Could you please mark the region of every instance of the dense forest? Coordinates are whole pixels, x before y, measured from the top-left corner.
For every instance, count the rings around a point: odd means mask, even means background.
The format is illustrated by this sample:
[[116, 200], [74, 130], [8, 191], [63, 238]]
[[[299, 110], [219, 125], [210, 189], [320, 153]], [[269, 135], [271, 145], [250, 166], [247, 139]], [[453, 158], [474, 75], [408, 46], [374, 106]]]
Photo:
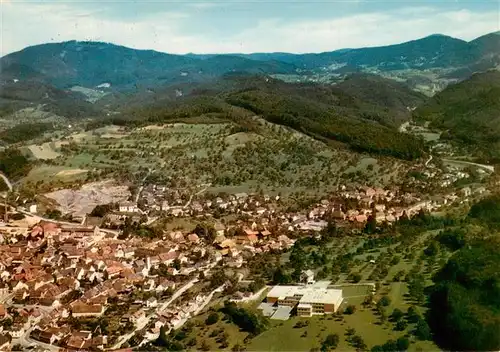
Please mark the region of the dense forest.
[[500, 195], [495, 195], [484, 199], [473, 205], [469, 213], [469, 218], [476, 219], [481, 222], [495, 228], [500, 229]]
[[[379, 101], [366, 101], [331, 85], [307, 84], [290, 84], [269, 78], [252, 76], [226, 76], [208, 89], [201, 87], [192, 91], [191, 95], [168, 104], [162, 104], [157, 101], [145, 102], [142, 106], [124, 110], [122, 115], [113, 117], [113, 123], [133, 125], [149, 123], [160, 123], [195, 117], [202, 115], [230, 120], [239, 124], [247, 124], [249, 116], [258, 115], [271, 122], [292, 128], [326, 142], [340, 142], [357, 151], [390, 156], [410, 160], [421, 157], [425, 152], [423, 140], [410, 135], [399, 133], [396, 128], [398, 119], [404, 114], [401, 108], [401, 100], [407, 98], [410, 104], [420, 101], [420, 97], [410, 93], [400, 93], [393, 103], [387, 104], [387, 100]], [[366, 80], [367, 84], [384, 85], [384, 80]], [[354, 84], [349, 84], [349, 89], [354, 90]], [[366, 92], [360, 92], [363, 97]], [[355, 78], [356, 81], [364, 78]]]
[[466, 81], [450, 86], [417, 109], [414, 113], [415, 120], [431, 121], [431, 126], [446, 130], [443, 136], [457, 142], [464, 147], [474, 152], [478, 156], [487, 160], [500, 161], [500, 114], [500, 71], [489, 71], [484, 73], [476, 74]]
[[7, 149], [3, 151], [0, 151], [0, 172], [4, 173], [11, 181], [17, 179], [26, 175], [30, 171], [31, 167], [29, 160], [17, 149]]
[[478, 241], [463, 248], [454, 255], [447, 264], [435, 277], [435, 284], [430, 299], [430, 306], [429, 323], [433, 329], [436, 341], [446, 349], [467, 351], [472, 350], [488, 351], [500, 349], [500, 242], [498, 238], [485, 241]]
[[17, 125], [13, 127], [0, 132], [0, 142], [3, 142], [7, 144], [11, 144], [30, 140], [39, 137], [44, 134], [44, 133], [53, 129], [53, 124], [51, 123], [39, 122], [41, 123], [25, 123]]
[[[438, 240], [453, 249], [461, 248], [451, 257], [447, 263], [434, 277], [435, 284], [431, 290], [430, 297], [429, 324], [433, 330], [436, 341], [445, 349], [466, 351], [471, 350], [487, 351], [500, 349], [500, 238], [497, 233], [485, 239], [478, 239], [466, 244], [463, 241], [463, 233], [457, 233], [453, 236], [449, 233], [443, 233]], [[500, 196], [492, 196], [474, 204], [469, 213], [468, 219], [472, 219], [481, 224], [498, 228], [500, 217]]]

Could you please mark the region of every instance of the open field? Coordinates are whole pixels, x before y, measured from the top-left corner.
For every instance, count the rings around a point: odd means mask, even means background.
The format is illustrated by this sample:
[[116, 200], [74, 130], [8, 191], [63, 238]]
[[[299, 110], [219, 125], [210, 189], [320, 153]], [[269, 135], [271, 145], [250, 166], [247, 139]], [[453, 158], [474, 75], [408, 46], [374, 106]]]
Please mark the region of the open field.
[[[27, 182], [29, 181], [34, 182], [41, 181], [48, 182], [52, 182], [57, 178], [58, 180], [65, 181], [66, 179], [70, 180], [74, 180], [74, 177], [81, 177], [85, 175], [81, 171], [83, 170], [76, 170], [72, 168], [63, 166], [56, 166], [44, 165], [42, 166], [38, 166], [32, 169], [25, 179], [22, 181]], [[71, 176], [71, 179], [68, 177]]]
[[73, 169], [69, 170], [63, 170], [57, 173], [56, 176], [57, 177], [65, 177], [77, 175], [88, 172], [88, 170], [78, 169]]
[[[407, 332], [394, 331], [390, 322], [380, 326], [379, 321], [370, 308], [361, 308], [352, 315], [344, 315], [340, 318], [333, 316], [314, 316], [310, 318], [304, 318], [294, 317], [286, 321], [281, 322], [272, 321], [271, 326], [268, 330], [251, 340], [247, 347], [247, 351], [309, 351], [313, 348], [320, 348], [322, 342], [328, 334], [338, 334], [340, 339], [338, 348], [336, 349], [340, 351], [355, 350], [345, 339], [346, 332], [348, 328], [354, 328], [359, 335], [362, 336], [368, 348], [385, 343], [388, 339], [396, 339], [405, 335]], [[411, 345], [409, 351], [416, 351], [420, 349], [428, 351], [438, 349], [433, 343], [419, 341]], [[301, 328], [293, 328], [298, 321], [308, 321], [308, 326]]]
[[60, 156], [61, 154], [55, 150], [53, 143], [44, 143], [41, 145], [31, 145], [27, 147], [36, 159], [44, 159], [42, 160], [50, 159], [54, 159]]

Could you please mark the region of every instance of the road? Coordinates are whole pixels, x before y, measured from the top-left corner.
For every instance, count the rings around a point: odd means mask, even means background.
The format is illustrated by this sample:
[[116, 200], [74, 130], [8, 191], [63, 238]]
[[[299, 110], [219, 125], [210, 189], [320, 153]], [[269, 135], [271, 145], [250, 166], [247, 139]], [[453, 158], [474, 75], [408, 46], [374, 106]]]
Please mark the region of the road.
[[1, 177], [9, 189], [9, 191], [12, 191], [13, 187], [11, 183], [7, 177], [2, 173], [0, 173], [0, 179]]
[[140, 324], [138, 324], [134, 330], [128, 334], [121, 337], [115, 345], [110, 348], [113, 349], [117, 349], [124, 343], [134, 336], [135, 334], [146, 326], [147, 326], [149, 322], [152, 318], [157, 316], [157, 312], [163, 311], [174, 301], [193, 286], [197, 281], [198, 283], [198, 278], [194, 278], [174, 293], [170, 299], [164, 303], [152, 313], [147, 316]]
[[474, 166], [478, 167], [491, 172], [494, 172], [495, 170], [494, 166], [490, 165], [480, 164], [466, 161], [450, 159], [442, 159], [443, 162], [447, 162], [457, 164], [467, 165]]
[[399, 132], [404, 133], [408, 132], [407, 131], [408, 126], [409, 128], [410, 122], [406, 122], [402, 124], [399, 128]]
[[425, 166], [427, 167], [430, 161], [432, 161], [433, 157], [433, 155], [430, 155], [430, 158], [426, 161]]
[[206, 191], [207, 189], [207, 187], [205, 187], [205, 188], [201, 190], [196, 193], [191, 195], [188, 201], [184, 206], [183, 208], [185, 209], [190, 205], [192, 200], [195, 195], [198, 195]]
[[141, 185], [138, 190], [134, 201], [136, 205], [138, 201], [141, 193], [144, 187], [144, 183], [147, 178], [155, 170], [149, 170], [147, 175], [145, 176], [141, 182]]
[[30, 335], [34, 327], [30, 327], [25, 333], [23, 336], [17, 339], [13, 339], [11, 343], [12, 346], [19, 344], [24, 347], [35, 346], [40, 347], [46, 350], [55, 352], [60, 350], [61, 349], [57, 346], [52, 345], [48, 344], [35, 340], [30, 337]]
[[20, 338], [13, 339], [11, 343], [12, 346], [18, 344], [24, 347], [37, 346], [49, 351], [53, 351], [55, 352], [60, 350], [60, 347], [44, 343], [31, 338], [30, 335], [35, 328], [36, 323], [40, 321], [42, 317], [50, 313], [54, 308], [45, 307], [44, 313], [41, 317], [31, 323], [31, 325]]

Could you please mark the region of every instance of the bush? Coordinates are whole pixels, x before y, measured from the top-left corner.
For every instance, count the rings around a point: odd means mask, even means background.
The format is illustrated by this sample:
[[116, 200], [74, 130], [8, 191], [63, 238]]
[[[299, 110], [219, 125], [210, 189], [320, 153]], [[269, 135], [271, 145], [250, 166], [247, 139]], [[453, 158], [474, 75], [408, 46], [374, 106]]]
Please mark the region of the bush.
[[305, 327], [309, 325], [309, 322], [305, 320], [299, 320], [294, 326], [294, 328], [300, 328]]
[[348, 305], [350, 306], [347, 306], [344, 312], [345, 314], [350, 315], [355, 313], [356, 309], [357, 308], [353, 305]]
[[205, 323], [208, 325], [212, 325], [218, 322], [219, 318], [219, 314], [215, 312], [211, 312], [207, 318], [206, 317]]

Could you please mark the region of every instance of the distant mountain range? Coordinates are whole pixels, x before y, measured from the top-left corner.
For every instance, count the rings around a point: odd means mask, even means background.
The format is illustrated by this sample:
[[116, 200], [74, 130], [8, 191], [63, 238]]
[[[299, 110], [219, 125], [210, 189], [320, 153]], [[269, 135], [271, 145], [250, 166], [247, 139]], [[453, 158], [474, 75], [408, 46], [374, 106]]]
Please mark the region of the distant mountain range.
[[[500, 33], [491, 33], [469, 42], [441, 35], [435, 35], [401, 44], [374, 48], [348, 49], [316, 54], [267, 53], [220, 55], [172, 55], [149, 50], [137, 50], [106, 43], [74, 41], [33, 46], [0, 58], [0, 118], [14, 126], [17, 118], [15, 113], [23, 109], [26, 122], [41, 121], [45, 129], [54, 120], [75, 119], [103, 123], [139, 124], [165, 122], [205, 116], [234, 120], [238, 125], [247, 123], [242, 118], [258, 115], [271, 122], [285, 125], [330, 143], [340, 143], [359, 151], [411, 159], [418, 158], [425, 153], [424, 142], [398, 132], [397, 127], [412, 118], [430, 120], [434, 126], [447, 130], [451, 139], [466, 141], [477, 148], [486, 159], [500, 158], [500, 154], [491, 152], [489, 145], [500, 146], [498, 123], [499, 95]], [[29, 127], [17, 134], [30, 136]], [[30, 110], [42, 118], [32, 119]], [[12, 129], [3, 131], [9, 137]], [[439, 92], [431, 99], [427, 96]], [[51, 115], [46, 117], [40, 111]]]
[[268, 53], [219, 55], [174, 55], [148, 50], [137, 50], [111, 44], [98, 42], [81, 42], [73, 41], [32, 46], [0, 58], [1, 82], [11, 82], [15, 80], [33, 80], [65, 89], [75, 86], [94, 88], [103, 83], [109, 83], [112, 90], [135, 90], [139, 87], [155, 87], [176, 83], [203, 82], [228, 73], [236, 73], [301, 76], [315, 74], [323, 74], [344, 75], [360, 71], [377, 72], [389, 72], [401, 70], [414, 70], [443, 69], [443, 76], [453, 80], [463, 80], [475, 72], [495, 68], [500, 65], [500, 33], [491, 33], [469, 42], [442, 35], [435, 35], [400, 44], [387, 46], [355, 49], [347, 49], [315, 54]]

